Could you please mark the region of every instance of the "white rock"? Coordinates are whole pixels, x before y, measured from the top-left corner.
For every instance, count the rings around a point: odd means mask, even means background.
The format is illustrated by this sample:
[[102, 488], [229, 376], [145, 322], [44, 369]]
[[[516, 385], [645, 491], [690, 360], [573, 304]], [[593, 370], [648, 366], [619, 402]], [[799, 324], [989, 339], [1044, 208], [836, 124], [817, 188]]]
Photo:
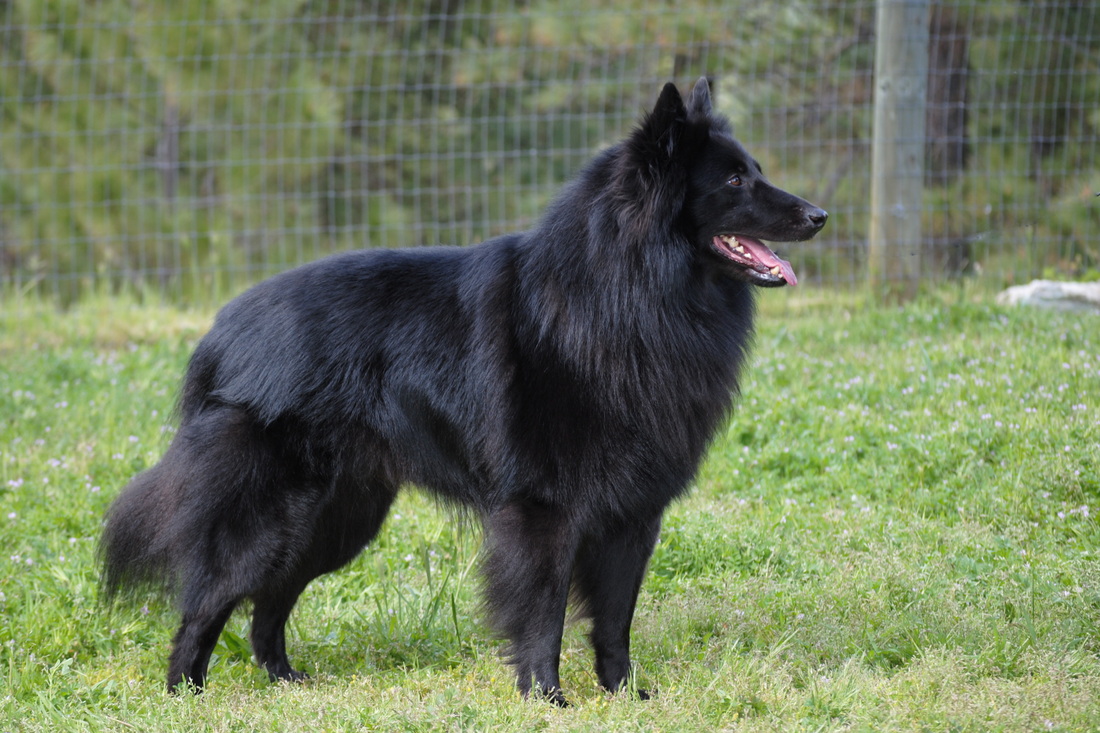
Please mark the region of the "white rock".
[[1100, 282], [1068, 282], [1041, 280], [1036, 280], [1026, 285], [1011, 287], [999, 294], [996, 299], [997, 303], [1004, 305], [1030, 305], [1069, 311], [1086, 311], [1100, 314]]

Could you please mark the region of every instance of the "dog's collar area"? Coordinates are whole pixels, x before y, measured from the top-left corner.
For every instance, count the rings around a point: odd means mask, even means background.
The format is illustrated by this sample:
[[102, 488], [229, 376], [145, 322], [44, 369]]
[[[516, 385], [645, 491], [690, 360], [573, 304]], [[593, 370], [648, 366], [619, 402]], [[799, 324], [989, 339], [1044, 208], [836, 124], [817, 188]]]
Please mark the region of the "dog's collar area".
[[753, 280], [762, 285], [770, 285], [775, 286], [784, 284], [797, 285], [797, 278], [790, 263], [777, 256], [769, 247], [759, 240], [746, 235], [716, 235], [712, 241], [714, 248], [727, 259], [745, 268]]

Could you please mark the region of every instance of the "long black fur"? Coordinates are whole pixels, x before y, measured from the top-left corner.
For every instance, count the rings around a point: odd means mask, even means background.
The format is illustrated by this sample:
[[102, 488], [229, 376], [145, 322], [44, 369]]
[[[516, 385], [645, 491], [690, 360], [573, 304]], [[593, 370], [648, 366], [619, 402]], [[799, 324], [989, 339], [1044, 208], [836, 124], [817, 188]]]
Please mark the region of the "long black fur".
[[717, 427], [731, 406], [753, 325], [753, 284], [779, 284], [719, 255], [711, 242], [716, 235], [735, 234], [785, 241], [809, 238], [824, 225], [825, 212], [769, 184], [711, 106], [707, 82], [701, 79], [686, 102], [670, 83], [634, 134], [598, 155], [558, 197], [538, 228], [470, 247], [348, 252], [267, 279], [225, 306], [191, 358], [180, 400], [181, 425], [161, 462], [133, 479], [108, 512], [101, 546], [107, 595], [142, 584], [162, 585], [178, 598], [181, 620], [169, 661], [168, 686], [203, 685], [210, 653], [230, 613], [244, 598], [253, 601], [252, 645], [257, 659], [275, 679], [301, 679], [285, 655], [284, 625], [300, 593], [312, 579], [346, 564], [376, 535], [399, 488], [412, 484], [479, 513], [485, 529], [485, 593], [495, 626], [507, 638], [519, 688], [563, 703], [557, 665], [569, 594], [592, 621], [591, 637], [601, 686], [618, 691], [630, 674], [629, 633], [635, 602], [666, 506], [687, 488]]

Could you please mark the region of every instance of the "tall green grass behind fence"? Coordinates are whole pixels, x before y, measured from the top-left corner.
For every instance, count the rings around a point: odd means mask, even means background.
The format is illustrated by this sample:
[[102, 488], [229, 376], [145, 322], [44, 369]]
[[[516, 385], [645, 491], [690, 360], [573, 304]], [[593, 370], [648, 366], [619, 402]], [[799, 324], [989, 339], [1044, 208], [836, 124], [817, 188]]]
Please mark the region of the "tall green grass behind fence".
[[[648, 108], [666, 79], [687, 87], [702, 74], [715, 81], [719, 105], [773, 180], [829, 209], [830, 225], [816, 241], [785, 250], [803, 281], [847, 290], [864, 283], [874, 91], [874, 0], [683, 0], [676, 2], [537, 0], [528, 3], [352, 0], [199, 0], [135, 3], [125, 0], [0, 0], [0, 288], [73, 299], [88, 291], [128, 290], [198, 304], [213, 303], [265, 275], [334, 251], [357, 247], [466, 244], [532, 225], [556, 190], [596, 150], [621, 138]], [[956, 0], [931, 3], [924, 150], [923, 279], [978, 275], [999, 285], [1035, 276], [1096, 277], [1100, 263], [1100, 8], [1083, 0]]]

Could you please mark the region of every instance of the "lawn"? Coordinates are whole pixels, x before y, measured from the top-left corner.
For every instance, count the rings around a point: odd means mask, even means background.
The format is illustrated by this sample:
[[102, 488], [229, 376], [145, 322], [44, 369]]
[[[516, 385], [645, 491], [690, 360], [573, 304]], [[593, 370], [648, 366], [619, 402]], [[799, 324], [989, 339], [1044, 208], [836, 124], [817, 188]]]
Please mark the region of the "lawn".
[[311, 585], [288, 627], [291, 659], [314, 676], [305, 686], [271, 685], [249, 659], [247, 615], [234, 615], [217, 649], [207, 693], [169, 698], [162, 686], [174, 616], [170, 607], [153, 597], [109, 611], [97, 600], [95, 546], [102, 512], [132, 474], [156, 461], [170, 437], [175, 393], [186, 359], [212, 314], [97, 300], [63, 313], [29, 302], [0, 303], [0, 730], [669, 730], [1098, 730], [1100, 721], [1100, 318], [1024, 309], [1007, 310], [952, 293], [900, 308], [806, 307], [769, 295], [738, 409], [717, 439], [691, 495], [670, 510], [640, 599], [633, 638], [640, 685], [660, 690], [654, 701], [599, 693], [581, 623], [569, 627], [561, 674], [574, 706], [565, 710], [518, 699], [477, 602], [477, 533], [414, 491], [403, 495], [374, 546], [349, 567]]

